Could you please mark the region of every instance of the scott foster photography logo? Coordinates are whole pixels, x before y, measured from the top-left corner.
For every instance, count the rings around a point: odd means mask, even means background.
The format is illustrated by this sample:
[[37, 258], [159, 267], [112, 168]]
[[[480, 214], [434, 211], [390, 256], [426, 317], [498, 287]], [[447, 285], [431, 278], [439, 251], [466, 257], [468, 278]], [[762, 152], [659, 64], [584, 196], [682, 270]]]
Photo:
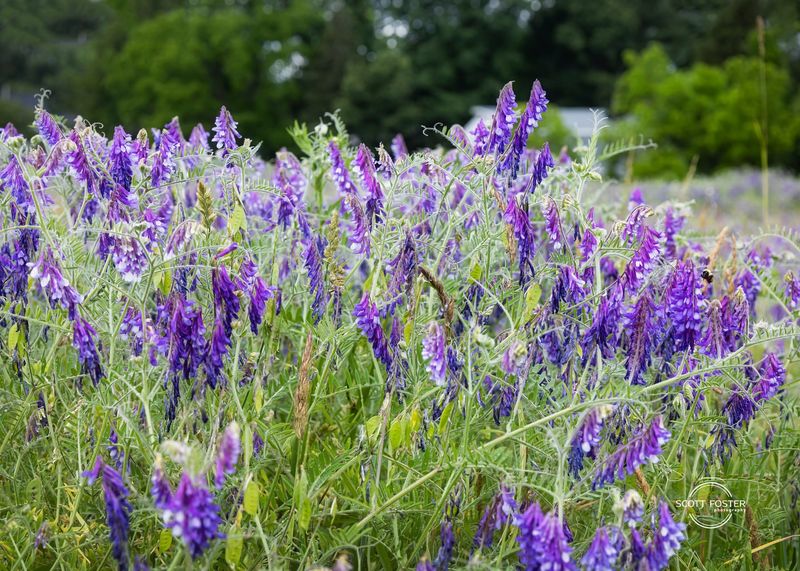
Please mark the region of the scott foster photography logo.
[[686, 499], [675, 500], [676, 507], [687, 510], [689, 519], [698, 526], [707, 529], [717, 529], [728, 523], [735, 514], [744, 512], [746, 508], [746, 500], [735, 498], [728, 488], [720, 481], [712, 478], [706, 478], [694, 486]]

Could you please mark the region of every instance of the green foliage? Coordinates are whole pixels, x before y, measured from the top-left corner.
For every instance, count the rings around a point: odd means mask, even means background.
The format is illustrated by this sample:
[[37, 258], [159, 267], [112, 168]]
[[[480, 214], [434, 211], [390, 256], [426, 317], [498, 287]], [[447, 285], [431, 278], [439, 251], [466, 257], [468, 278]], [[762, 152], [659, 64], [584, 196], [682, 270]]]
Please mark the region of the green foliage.
[[759, 165], [762, 127], [762, 101], [766, 102], [766, 138], [771, 164], [796, 166], [795, 152], [800, 126], [795, 111], [800, 99], [792, 99], [791, 82], [787, 72], [770, 63], [765, 63], [766, 91], [763, 100], [760, 76], [762, 63], [755, 57], [734, 57], [718, 67], [699, 63], [686, 70], [676, 70], [661, 46], [655, 44], [640, 54], [626, 53], [626, 59], [629, 69], [618, 81], [612, 107], [613, 112], [626, 118], [612, 131], [618, 136], [641, 134], [654, 140], [660, 146], [659, 153], [647, 153], [636, 158], [633, 172], [637, 176], [684, 176], [693, 157], [697, 156], [699, 169], [707, 171], [744, 164]]

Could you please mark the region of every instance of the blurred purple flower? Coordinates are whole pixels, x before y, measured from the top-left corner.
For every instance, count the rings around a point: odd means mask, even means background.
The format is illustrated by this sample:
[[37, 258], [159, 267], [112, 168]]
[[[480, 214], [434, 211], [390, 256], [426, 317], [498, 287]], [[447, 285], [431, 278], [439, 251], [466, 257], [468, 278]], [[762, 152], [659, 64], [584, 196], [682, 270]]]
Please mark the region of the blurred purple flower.
[[214, 498], [202, 481], [201, 477], [193, 478], [185, 471], [177, 488], [166, 506], [161, 508], [162, 518], [166, 527], [171, 529], [174, 536], [182, 540], [189, 550], [192, 559], [199, 557], [209, 546], [214, 539], [224, 538], [224, 534], [218, 530], [222, 521], [219, 515], [219, 506], [214, 503]]
[[83, 371], [89, 376], [95, 386], [97, 386], [101, 378], [104, 378], [96, 343], [97, 334], [93, 327], [83, 318], [78, 314], [73, 322], [73, 347], [78, 350], [78, 359], [82, 366]]
[[51, 115], [43, 109], [37, 109], [35, 123], [37, 129], [44, 140], [52, 147], [56, 145], [63, 137], [59, 127]]
[[365, 293], [360, 302], [355, 305], [353, 313], [357, 325], [360, 329], [371, 345], [376, 358], [383, 363], [387, 370], [391, 370], [392, 364], [392, 360], [380, 321], [376, 305], [371, 301], [368, 293]]
[[240, 432], [237, 422], [232, 422], [226, 427], [221, 438], [216, 459], [215, 484], [218, 489], [221, 489], [224, 483], [226, 475], [233, 474], [241, 451]]
[[606, 527], [599, 527], [596, 531], [595, 535], [589, 548], [581, 560], [581, 563], [585, 571], [614, 571], [618, 568], [617, 563], [619, 552], [614, 542], [610, 539], [608, 531]]
[[426, 368], [432, 381], [439, 386], [444, 386], [446, 379], [445, 340], [445, 335], [444, 328], [436, 322], [431, 322], [428, 328], [428, 332], [422, 343], [422, 356], [429, 362]]

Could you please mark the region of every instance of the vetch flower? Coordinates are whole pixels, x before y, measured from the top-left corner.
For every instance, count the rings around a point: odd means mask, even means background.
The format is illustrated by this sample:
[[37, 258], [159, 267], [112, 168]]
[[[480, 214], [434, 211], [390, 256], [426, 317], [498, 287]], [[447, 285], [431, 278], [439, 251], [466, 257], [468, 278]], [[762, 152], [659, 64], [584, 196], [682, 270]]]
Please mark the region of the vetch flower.
[[391, 142], [390, 146], [395, 160], [399, 160], [403, 158], [408, 156], [408, 149], [402, 134], [397, 133]]
[[366, 145], [361, 144], [358, 149], [356, 157], [353, 163], [353, 169], [360, 178], [366, 194], [366, 214], [368, 223], [370, 228], [374, 222], [378, 223], [382, 220], [384, 213], [384, 195], [376, 173], [374, 157]]
[[422, 342], [422, 356], [429, 362], [426, 368], [432, 381], [439, 386], [444, 386], [446, 379], [445, 340], [445, 335], [444, 328], [436, 322], [431, 322], [429, 326], [427, 335]]
[[515, 517], [515, 524], [518, 528], [517, 542], [521, 545], [518, 554], [520, 563], [526, 571], [575, 571], [577, 568], [572, 559], [571, 555], [572, 549], [569, 545], [565, 530], [565, 526], [555, 512], [543, 514], [538, 504], [534, 502], [521, 514]]
[[618, 342], [618, 327], [620, 316], [622, 294], [619, 287], [611, 287], [600, 300], [589, 328], [585, 332], [581, 344], [585, 360], [589, 358], [592, 350], [597, 347], [603, 357], [609, 359], [613, 358]]
[[223, 433], [219, 446], [216, 459], [215, 484], [218, 489], [221, 489], [224, 483], [226, 475], [234, 473], [236, 464], [241, 451], [240, 433], [238, 424], [235, 421], [228, 425]]
[[324, 275], [323, 258], [326, 245], [326, 240], [320, 236], [318, 237], [313, 237], [308, 241], [305, 256], [304, 263], [309, 280], [310, 289], [314, 296], [312, 304], [312, 311], [315, 317], [315, 324], [323, 317], [328, 301], [328, 293], [325, 284]]
[[619, 501], [620, 505], [621, 518], [623, 523], [632, 528], [642, 521], [644, 513], [644, 502], [639, 493], [634, 488], [626, 491]]
[[151, 481], [151, 492], [156, 508], [162, 510], [167, 508], [172, 498], [172, 490], [168, 480], [163, 471], [163, 464], [161, 456], [157, 454]]
[[657, 462], [662, 452], [662, 446], [670, 439], [670, 432], [664, 427], [662, 416], [657, 416], [651, 423], [605, 459], [599, 467], [592, 484], [594, 489], [600, 488], [607, 484], [613, 483], [617, 479], [622, 479], [627, 475], [633, 474], [636, 469], [645, 464]]
[[501, 90], [497, 100], [497, 104], [492, 123], [490, 138], [488, 143], [487, 152], [495, 152], [498, 157], [503, 154], [506, 148], [511, 141], [512, 131], [517, 119], [517, 114], [515, 110], [516, 104], [516, 100], [511, 81], [509, 82]]
[[683, 523], [678, 523], [673, 520], [667, 502], [661, 501], [659, 505], [658, 523], [655, 527], [653, 539], [647, 546], [646, 555], [650, 568], [655, 571], [660, 571], [669, 567], [669, 559], [680, 550], [680, 545], [686, 538], [685, 531], [687, 526]]
[[48, 249], [30, 269], [30, 277], [38, 282], [42, 290], [45, 294], [52, 308], [58, 305], [67, 310], [70, 320], [76, 320], [78, 306], [82, 301], [82, 297], [63, 275], [59, 266], [55, 259], [52, 250]]
[[392, 359], [388, 347], [387, 341], [382, 329], [376, 305], [371, 301], [368, 293], [365, 293], [361, 300], [354, 308], [353, 314], [357, 325], [369, 342], [372, 347], [375, 356], [379, 361], [383, 363], [387, 370], [391, 370], [392, 364]]
[[110, 151], [110, 167], [109, 171], [115, 184], [120, 186], [128, 192], [131, 186], [132, 172], [132, 168], [130, 154], [130, 147], [131, 137], [127, 134], [122, 126], [116, 126]]
[[555, 251], [560, 251], [566, 242], [561, 227], [561, 220], [554, 199], [546, 200], [542, 210], [545, 220], [545, 231], [549, 238]]
[[588, 455], [592, 458], [596, 450], [600, 443], [600, 434], [602, 430], [605, 419], [611, 414], [613, 407], [609, 405], [600, 405], [587, 413], [578, 427], [571, 441], [571, 448], [569, 458], [569, 469], [573, 476], [577, 478], [583, 466], [583, 458]]
[[774, 397], [780, 390], [786, 379], [786, 370], [779, 358], [773, 352], [768, 352], [761, 364], [759, 372], [759, 378], [756, 382], [753, 388], [753, 394], [756, 401], [767, 400]]
[[488, 146], [491, 134], [484, 122], [482, 118], [481, 118], [471, 133], [473, 140], [473, 156], [478, 157], [487, 154], [488, 150]]
[[672, 325], [676, 351], [693, 350], [701, 335], [702, 327], [701, 307], [703, 302], [702, 289], [693, 263], [689, 260], [678, 262], [669, 282], [666, 292], [666, 309]]
[[330, 141], [328, 145], [328, 150], [331, 167], [331, 175], [338, 191], [343, 199], [347, 196], [357, 194], [357, 189], [351, 178], [350, 174], [346, 166], [340, 150], [335, 141]]
[[215, 121], [215, 126], [211, 129], [215, 133], [212, 142], [216, 144], [216, 148], [223, 151], [223, 156], [227, 155], [230, 150], [234, 150], [237, 146], [236, 140], [241, 136], [237, 130], [237, 123], [225, 106], [222, 106], [219, 114]]
[[441, 545], [434, 563], [435, 571], [447, 571], [453, 555], [453, 551], [455, 544], [455, 538], [453, 532], [453, 527], [452, 523], [449, 519], [445, 519], [441, 524], [440, 533]]
[[82, 476], [88, 479], [89, 484], [93, 484], [99, 478], [101, 479], [106, 507], [106, 520], [109, 527], [109, 534], [112, 545], [112, 553], [118, 564], [118, 568], [122, 571], [127, 570], [129, 565], [128, 550], [129, 521], [132, 509], [127, 499], [129, 493], [122, 480], [121, 474], [103, 461], [101, 457], [97, 456], [94, 466], [91, 470], [83, 472]]
[[63, 137], [59, 127], [51, 115], [43, 109], [39, 108], [36, 113], [35, 124], [41, 136], [51, 147], [56, 145]]
[[514, 238], [517, 240], [517, 254], [519, 266], [519, 278], [521, 286], [525, 286], [534, 273], [533, 262], [536, 252], [535, 236], [533, 226], [527, 213], [519, 206], [515, 197], [509, 197], [508, 203], [504, 215], [505, 222], [509, 224], [512, 230]]
[[634, 306], [624, 318], [624, 326], [627, 332], [627, 352], [626, 365], [627, 379], [631, 384], [638, 385], [644, 384], [643, 375], [651, 363], [652, 353], [658, 343], [658, 332], [661, 328], [661, 310], [652, 300], [652, 292], [645, 291], [639, 298]]
[[728, 348], [725, 337], [722, 307], [718, 299], [714, 299], [708, 306], [706, 317], [706, 327], [702, 338], [699, 344], [704, 354], [717, 359], [724, 357], [728, 354]]
[[185, 471], [178, 486], [167, 505], [161, 508], [162, 519], [166, 527], [171, 529], [173, 536], [183, 541], [189, 550], [192, 559], [200, 557], [214, 539], [223, 538], [224, 534], [218, 530], [222, 521], [219, 515], [219, 507], [203, 482], [203, 476], [192, 477]]
[[610, 539], [608, 531], [606, 527], [599, 527], [596, 531], [595, 535], [589, 548], [581, 560], [581, 563], [585, 571], [615, 571], [617, 568], [617, 559], [619, 555], [619, 551], [614, 542]]
[[661, 254], [661, 248], [659, 242], [660, 237], [659, 233], [649, 227], [644, 227], [643, 234], [643, 238], [639, 247], [634, 253], [626, 267], [620, 279], [625, 292], [629, 294], [635, 293], [646, 278], [654, 268]]
[[548, 177], [549, 172], [555, 165], [550, 149], [549, 143], [545, 143], [543, 147], [537, 156], [531, 175], [530, 192], [533, 193], [538, 186]]
[[[510, 166], [512, 179], [516, 178], [519, 168], [521, 157], [527, 146], [527, 142], [531, 133], [538, 125], [541, 120], [543, 114], [546, 110], [549, 102], [543, 89], [538, 79], [533, 82], [529, 98], [516, 130], [513, 137], [512, 150], [507, 161]], [[534, 187], [539, 184], [541, 180], [534, 182]], [[549, 156], [549, 147], [547, 147], [547, 152]], [[549, 161], [552, 163], [552, 156]], [[546, 178], [546, 171], [544, 175]]]
[[24, 212], [31, 213], [35, 213], [35, 207], [28, 183], [25, 179], [20, 165], [16, 156], [11, 155], [8, 163], [0, 172], [0, 189], [9, 191], [17, 207]]
[[96, 344], [97, 333], [91, 325], [85, 319], [78, 315], [73, 322], [73, 346], [78, 352], [78, 359], [81, 364], [83, 370], [90, 378], [96, 387], [99, 383], [100, 379], [104, 377]]

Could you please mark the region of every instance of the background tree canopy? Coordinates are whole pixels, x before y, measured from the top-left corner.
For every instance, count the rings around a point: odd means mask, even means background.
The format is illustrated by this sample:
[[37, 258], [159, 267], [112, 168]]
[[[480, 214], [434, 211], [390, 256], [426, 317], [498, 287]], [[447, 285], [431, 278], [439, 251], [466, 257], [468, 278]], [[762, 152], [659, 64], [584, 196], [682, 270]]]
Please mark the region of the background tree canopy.
[[[109, 126], [120, 122], [134, 132], [142, 125], [163, 124], [178, 113], [186, 129], [200, 120], [208, 126], [220, 104], [229, 106], [244, 132], [270, 151], [291, 143], [286, 129], [295, 118], [311, 122], [338, 106], [352, 133], [372, 145], [402, 133], [412, 147], [427, 144], [421, 126], [468, 121], [473, 105], [493, 103], [500, 85], [513, 78], [522, 93], [535, 77], [541, 80], [551, 100], [563, 106], [608, 107], [621, 121], [616, 132], [653, 138], [665, 151], [636, 163], [639, 174], [681, 174], [696, 154], [701, 171], [759, 160], [759, 140], [753, 126], [766, 104], [770, 163], [797, 168], [797, 86], [800, 75], [797, 5], [789, 0], [653, 0], [646, 2], [607, 0], [358, 0], [6, 0], [0, 4], [0, 119], [25, 127], [32, 119], [33, 96], [43, 87], [52, 91], [48, 109], [69, 116], [79, 114]], [[766, 92], [762, 99], [755, 21], [759, 15], [766, 19]]]

